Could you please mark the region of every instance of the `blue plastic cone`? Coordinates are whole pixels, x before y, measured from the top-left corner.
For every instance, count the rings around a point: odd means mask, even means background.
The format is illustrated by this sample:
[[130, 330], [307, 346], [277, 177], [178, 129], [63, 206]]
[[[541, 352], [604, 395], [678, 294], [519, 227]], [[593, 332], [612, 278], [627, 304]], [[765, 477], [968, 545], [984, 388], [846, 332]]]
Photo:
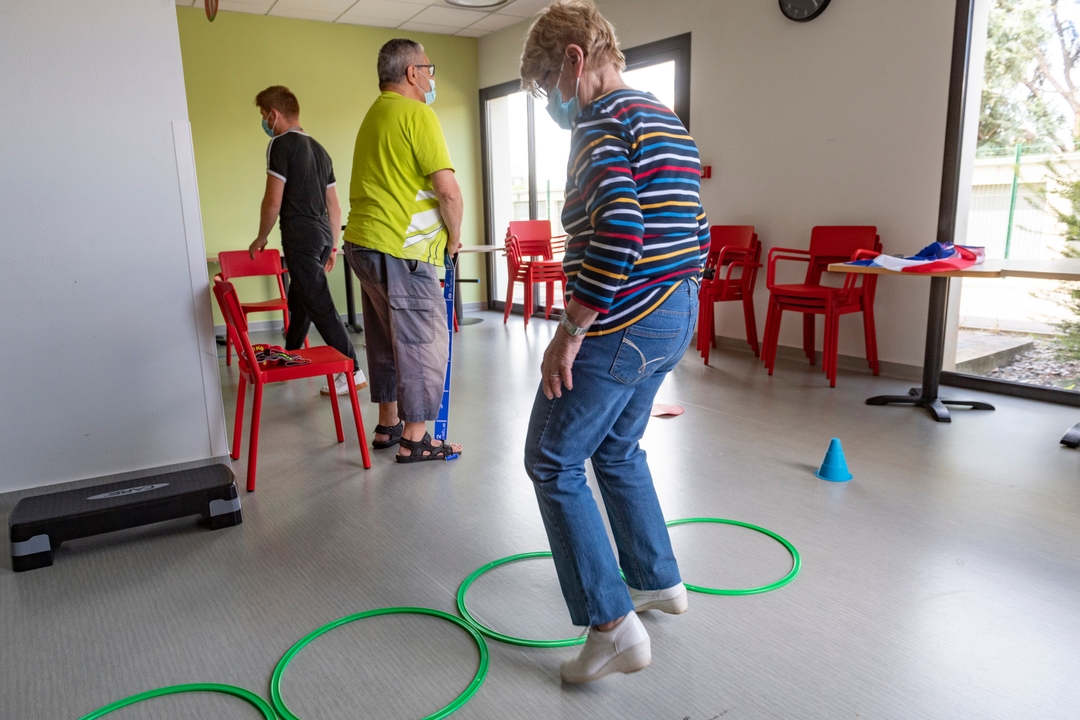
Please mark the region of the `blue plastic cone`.
[[848, 468], [840, 440], [837, 438], [833, 438], [826, 453], [819, 470], [814, 473], [820, 479], [833, 482], [843, 482], [851, 480], [852, 476]]

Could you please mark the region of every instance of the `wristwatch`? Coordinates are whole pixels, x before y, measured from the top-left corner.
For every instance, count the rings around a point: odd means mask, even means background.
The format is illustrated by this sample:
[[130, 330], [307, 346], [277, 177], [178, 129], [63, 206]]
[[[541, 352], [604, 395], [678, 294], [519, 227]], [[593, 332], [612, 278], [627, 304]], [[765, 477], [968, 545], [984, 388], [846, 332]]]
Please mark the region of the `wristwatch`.
[[578, 337], [587, 333], [587, 329], [577, 326], [569, 317], [568, 313], [564, 312], [561, 314], [560, 327], [572, 337]]

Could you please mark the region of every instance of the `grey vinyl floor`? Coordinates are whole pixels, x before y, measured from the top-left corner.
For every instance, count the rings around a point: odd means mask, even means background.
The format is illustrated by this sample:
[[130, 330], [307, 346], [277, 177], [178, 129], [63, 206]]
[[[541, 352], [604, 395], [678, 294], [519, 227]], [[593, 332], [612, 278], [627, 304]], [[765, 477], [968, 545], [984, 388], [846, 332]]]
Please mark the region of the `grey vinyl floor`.
[[[654, 663], [640, 674], [610, 677], [585, 687], [562, 687], [557, 666], [577, 649], [525, 649], [490, 641], [490, 672], [479, 691], [455, 718], [635, 718], [668, 720], [1080, 718], [1080, 453], [1059, 447], [1058, 438], [1080, 415], [1076, 409], [991, 395], [997, 412], [956, 411], [952, 425], [934, 424], [921, 410], [864, 406], [868, 395], [907, 392], [905, 383], [845, 372], [831, 390], [818, 370], [783, 360], [771, 379], [749, 353], [715, 352], [708, 367], [691, 351], [662, 388], [658, 401], [683, 404], [685, 416], [651, 421], [644, 442], [667, 517], [714, 516], [755, 523], [786, 536], [802, 554], [803, 570], [793, 583], [774, 592], [738, 598], [692, 594], [689, 613], [676, 617], [647, 613]], [[267, 389], [257, 492], [242, 494], [244, 525], [213, 533], [185, 520], [65, 544], [52, 567], [17, 575], [0, 559], [0, 719], [13, 720], [77, 718], [119, 698], [160, 686], [214, 681], [245, 687], [268, 699], [270, 675], [282, 654], [308, 631], [345, 615], [384, 606], [420, 606], [454, 612], [456, 587], [476, 567], [509, 554], [546, 549], [546, 538], [520, 455], [541, 353], [555, 325], [484, 314], [483, 324], [467, 326], [456, 337], [451, 437], [466, 447], [458, 461], [399, 467], [389, 451], [373, 452], [374, 467], [364, 472], [347, 411], [345, 444], [334, 443], [331, 411], [313, 379]], [[396, 616], [370, 619], [333, 630], [298, 655], [282, 681], [284, 700], [304, 720], [358, 718], [414, 719], [433, 713], [468, 685], [479, 655], [466, 633], [439, 619]], [[574, 636], [550, 560], [532, 560], [499, 568], [478, 580], [468, 596], [474, 614], [501, 632], [537, 639]], [[769, 583], [787, 573], [791, 560], [778, 542], [737, 526], [697, 525], [671, 529], [685, 581], [701, 585], [743, 587]], [[158, 699], [110, 715], [121, 720], [260, 717], [235, 698], [201, 694]], [[825, 483], [812, 475], [832, 436], [841, 438], [855, 479], [845, 484]], [[227, 416], [231, 421], [237, 374], [221, 363]], [[368, 432], [376, 423], [375, 407], [364, 403]], [[16, 497], [3, 496], [0, 511], [9, 513]], [[980, 395], [946, 387], [945, 395]], [[247, 449], [235, 469], [242, 479]]]

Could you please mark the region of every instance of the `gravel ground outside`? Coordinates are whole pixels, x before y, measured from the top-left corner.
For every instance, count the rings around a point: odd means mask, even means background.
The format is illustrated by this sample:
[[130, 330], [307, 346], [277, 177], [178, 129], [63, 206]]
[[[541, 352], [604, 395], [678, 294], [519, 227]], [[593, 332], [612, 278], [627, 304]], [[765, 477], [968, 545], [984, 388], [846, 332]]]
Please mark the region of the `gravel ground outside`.
[[1043, 386], [1074, 390], [1080, 386], [1080, 361], [1064, 361], [1057, 358], [1055, 344], [1051, 339], [1035, 338], [1035, 348], [1020, 355], [1010, 364], [986, 373], [986, 377]]

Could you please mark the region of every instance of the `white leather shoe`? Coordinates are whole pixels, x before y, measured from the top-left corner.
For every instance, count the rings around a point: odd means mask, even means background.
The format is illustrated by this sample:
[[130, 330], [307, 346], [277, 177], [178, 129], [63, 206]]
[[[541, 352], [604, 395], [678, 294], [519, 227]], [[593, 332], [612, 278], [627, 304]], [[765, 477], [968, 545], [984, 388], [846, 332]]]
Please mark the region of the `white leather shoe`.
[[635, 613], [629, 613], [611, 631], [603, 632], [594, 627], [589, 627], [587, 640], [579, 656], [575, 659], [563, 663], [560, 669], [563, 682], [570, 683], [590, 682], [615, 672], [630, 673], [645, 669], [651, 662], [651, 642], [646, 630]]
[[[348, 395], [348, 382], [346, 373], [337, 373], [335, 376], [335, 394], [339, 396]], [[359, 369], [354, 372], [354, 382], [357, 390], [365, 389], [368, 385], [366, 378], [362, 370]], [[319, 392], [323, 395], [330, 396], [330, 390], [328, 385], [324, 385]]]
[[670, 614], [681, 614], [688, 609], [687, 593], [684, 584], [680, 583], [673, 587], [659, 590], [649, 591], [638, 590], [627, 586], [636, 612], [640, 613], [649, 610], [657, 610]]

